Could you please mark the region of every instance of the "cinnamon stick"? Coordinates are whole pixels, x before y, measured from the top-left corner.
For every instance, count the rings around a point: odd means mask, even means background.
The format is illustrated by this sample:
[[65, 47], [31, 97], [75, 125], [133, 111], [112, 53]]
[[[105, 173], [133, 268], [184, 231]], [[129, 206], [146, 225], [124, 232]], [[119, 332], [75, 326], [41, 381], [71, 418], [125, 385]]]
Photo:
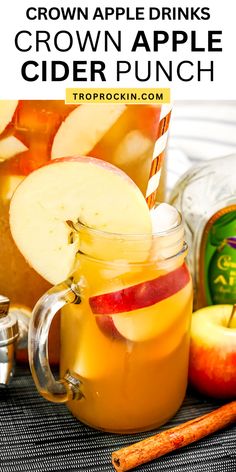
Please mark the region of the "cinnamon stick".
[[112, 464], [117, 472], [124, 472], [132, 469], [140, 465], [160, 457], [168, 453], [187, 445], [215, 432], [233, 423], [236, 423], [236, 400], [215, 410], [210, 413], [194, 419], [150, 437], [146, 439], [112, 453]]

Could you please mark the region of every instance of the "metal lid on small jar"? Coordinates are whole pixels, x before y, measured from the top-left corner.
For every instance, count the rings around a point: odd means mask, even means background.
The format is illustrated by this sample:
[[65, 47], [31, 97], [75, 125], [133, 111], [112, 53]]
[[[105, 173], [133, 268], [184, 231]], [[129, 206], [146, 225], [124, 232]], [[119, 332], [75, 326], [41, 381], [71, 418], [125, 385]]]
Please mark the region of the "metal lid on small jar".
[[8, 313], [10, 302], [10, 301], [7, 297], [0, 295], [0, 319], [5, 317]]
[[14, 367], [15, 342], [19, 336], [17, 317], [8, 315], [10, 301], [7, 297], [0, 295], [0, 386], [6, 386], [13, 375]]
[[18, 329], [18, 323], [16, 317], [8, 315], [9, 306], [10, 304], [10, 300], [6, 297], [0, 295], [0, 347], [5, 346], [14, 342], [17, 338], [19, 334]]

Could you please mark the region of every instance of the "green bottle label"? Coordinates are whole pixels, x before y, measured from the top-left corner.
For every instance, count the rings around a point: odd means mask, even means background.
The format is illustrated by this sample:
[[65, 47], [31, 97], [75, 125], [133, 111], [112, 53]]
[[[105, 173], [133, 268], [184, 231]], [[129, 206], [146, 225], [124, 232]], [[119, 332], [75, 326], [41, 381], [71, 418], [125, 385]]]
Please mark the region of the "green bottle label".
[[203, 249], [201, 256], [201, 263], [203, 267], [202, 273], [203, 277], [203, 285], [204, 301], [207, 305], [218, 304], [232, 304], [236, 303], [236, 207], [222, 210], [212, 217], [206, 226], [204, 233], [205, 233]]

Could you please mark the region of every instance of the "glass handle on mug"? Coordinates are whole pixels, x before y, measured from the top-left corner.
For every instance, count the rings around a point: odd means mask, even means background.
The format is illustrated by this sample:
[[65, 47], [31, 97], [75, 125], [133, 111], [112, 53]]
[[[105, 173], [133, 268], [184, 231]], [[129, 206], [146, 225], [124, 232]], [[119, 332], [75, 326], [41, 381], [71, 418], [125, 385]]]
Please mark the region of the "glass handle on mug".
[[45, 397], [48, 401], [63, 403], [73, 399], [80, 399], [83, 395], [80, 389], [81, 382], [68, 372], [65, 375], [63, 379], [57, 381], [52, 374], [49, 363], [48, 354], [48, 336], [52, 320], [58, 311], [65, 305], [71, 303], [80, 303], [81, 301], [78, 291], [78, 286], [73, 285], [72, 281], [70, 280], [53, 287], [41, 297], [35, 306], [30, 323], [29, 330], [28, 348], [29, 352], [29, 362], [33, 378], [37, 388], [41, 395]]

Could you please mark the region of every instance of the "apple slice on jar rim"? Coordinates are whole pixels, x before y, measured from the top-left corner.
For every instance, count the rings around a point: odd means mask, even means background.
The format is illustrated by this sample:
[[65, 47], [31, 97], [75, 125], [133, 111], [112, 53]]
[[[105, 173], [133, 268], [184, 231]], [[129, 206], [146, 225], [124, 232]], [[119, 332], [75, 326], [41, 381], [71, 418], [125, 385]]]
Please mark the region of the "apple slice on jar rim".
[[[123, 233], [130, 234], [150, 234], [145, 249], [142, 242], [141, 259], [146, 260], [150, 249], [152, 231], [149, 210], [141, 192], [134, 182], [122, 171], [114, 166], [104, 161], [94, 158], [69, 157], [53, 160], [28, 175], [17, 188], [12, 198], [10, 206], [10, 226], [13, 238], [20, 251], [31, 266], [43, 277], [52, 284], [61, 282], [71, 275], [75, 268], [76, 255], [80, 249], [83, 236], [80, 231], [73, 231], [73, 228], [82, 223], [81, 228], [86, 226], [98, 231], [117, 234], [117, 238], [110, 238], [109, 258], [117, 259], [117, 250], [121, 248], [119, 235]], [[107, 246], [106, 241], [95, 246], [89, 244], [88, 239], [84, 244], [84, 249], [92, 251], [92, 257], [101, 258], [101, 254], [106, 254]]]

